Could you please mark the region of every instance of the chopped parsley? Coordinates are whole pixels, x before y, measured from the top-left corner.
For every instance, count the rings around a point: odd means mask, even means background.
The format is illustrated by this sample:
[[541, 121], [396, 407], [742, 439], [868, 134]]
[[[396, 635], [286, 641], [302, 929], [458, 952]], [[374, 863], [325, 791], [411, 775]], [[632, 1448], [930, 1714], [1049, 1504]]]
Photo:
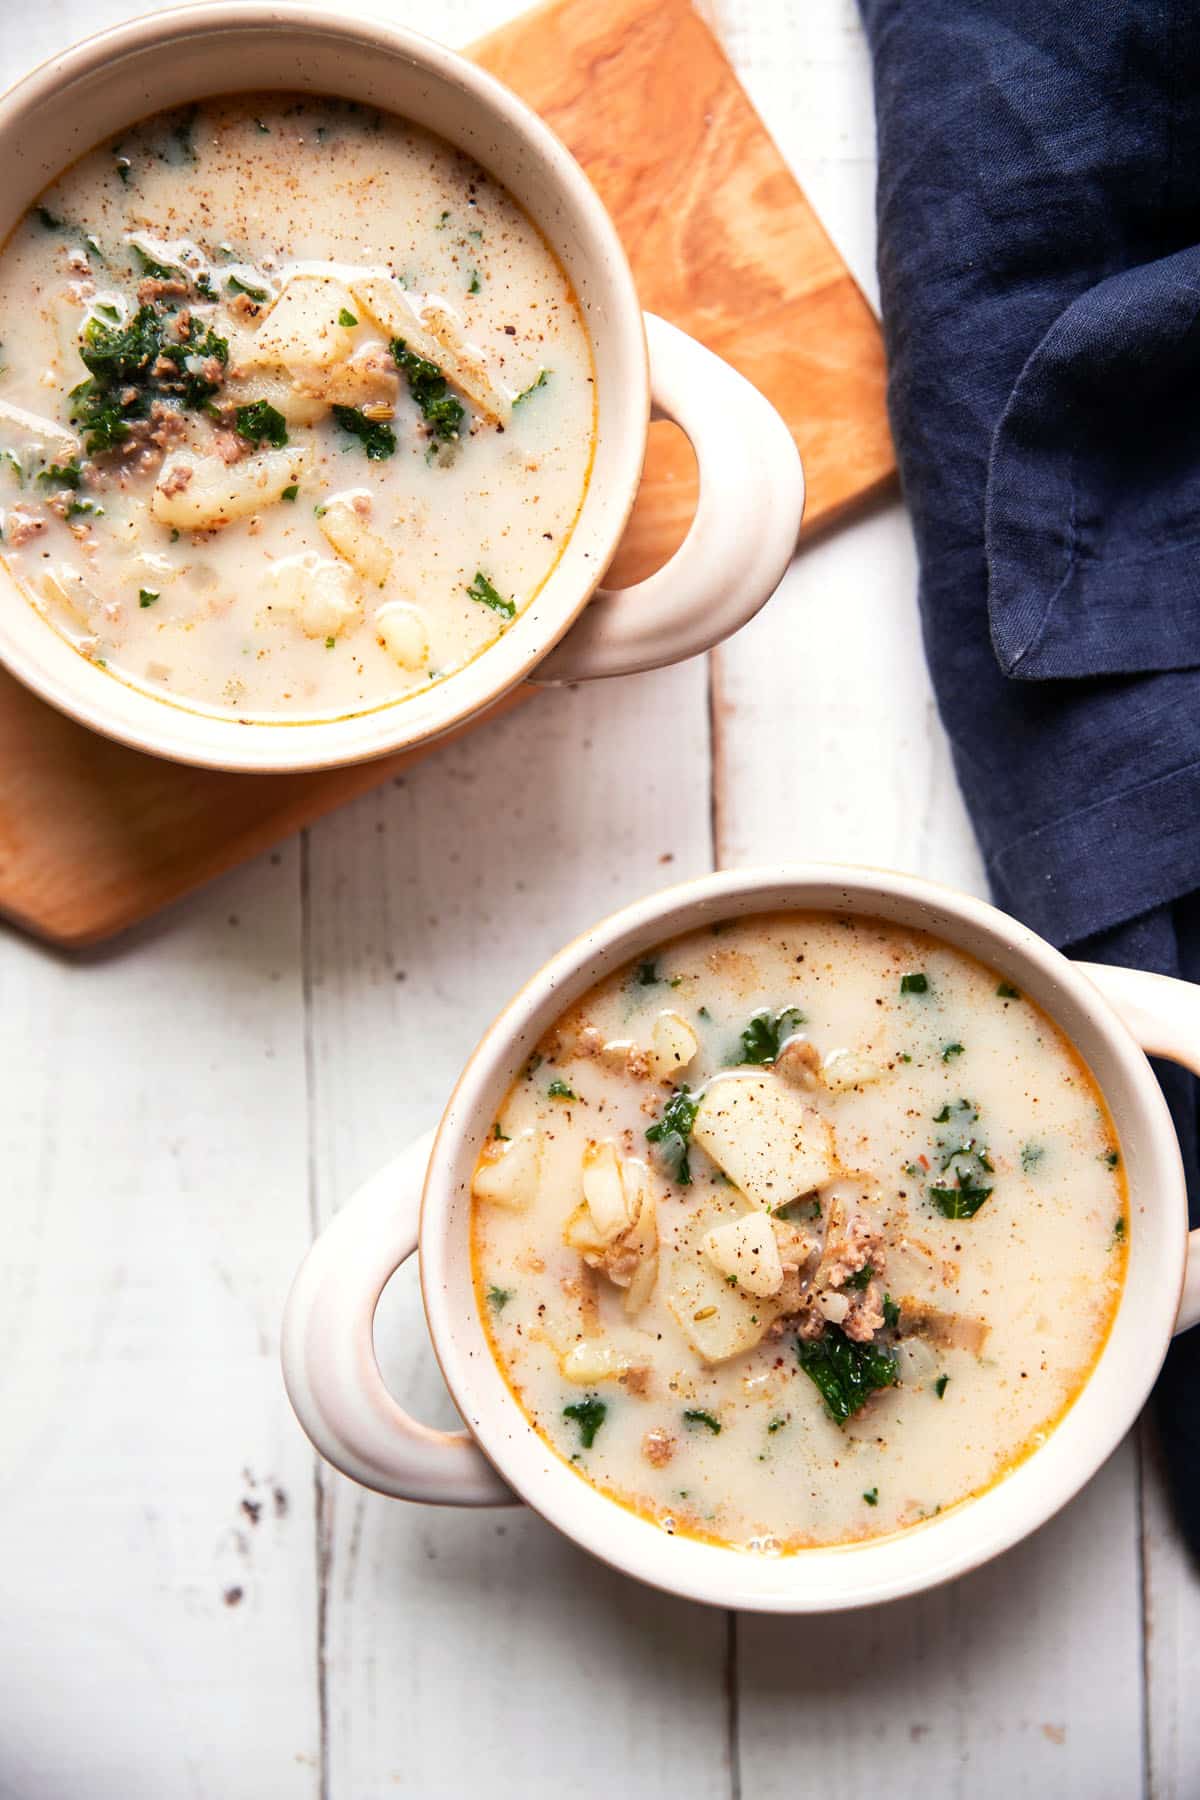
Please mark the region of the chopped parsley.
[[685, 1409], [682, 1416], [687, 1425], [700, 1425], [704, 1427], [715, 1435], [720, 1435], [722, 1426], [712, 1413], [702, 1409]]
[[863, 1492], [862, 1497], [868, 1506], [875, 1507], [878, 1503], [878, 1489], [876, 1487]]
[[745, 1064], [766, 1065], [775, 1061], [784, 1042], [805, 1024], [805, 1014], [795, 1007], [789, 1007], [776, 1014], [765, 1010], [754, 1015], [741, 1033], [738, 1046], [731, 1060]]
[[941, 1057], [942, 1063], [947, 1063], [952, 1059], [964, 1053], [965, 1046], [960, 1042], [954, 1041], [946, 1044], [942, 1047]]
[[566, 1082], [560, 1078], [556, 1078], [550, 1082], [547, 1090], [548, 1096], [553, 1099], [570, 1100], [577, 1100], [578, 1096]]
[[337, 426], [360, 441], [368, 460], [381, 461], [390, 458], [396, 450], [396, 439], [394, 431], [385, 423], [368, 419], [361, 410], [336, 403], [332, 408], [332, 414]]
[[1001, 980], [995, 991], [996, 996], [1008, 1000], [1018, 1000], [1022, 998], [1020, 991], [1010, 983]]
[[155, 604], [160, 598], [160, 593], [142, 588], [139, 591], [139, 606], [142, 610], [148, 608]]
[[299, 491], [299, 487], [298, 483], [292, 483], [283, 489], [281, 495], [281, 499], [285, 502], [291, 503], [296, 501]]
[[338, 324], [343, 327], [349, 329], [358, 326], [358, 320], [347, 308], [343, 307], [339, 310], [338, 317]]
[[471, 278], [467, 290], [468, 294], [473, 295], [481, 291], [482, 284], [478, 270], [473, 269], [471, 272]]
[[690, 1185], [692, 1180], [689, 1160], [688, 1145], [700, 1100], [685, 1087], [673, 1091], [666, 1103], [659, 1120], [645, 1131], [647, 1140], [659, 1147], [659, 1156], [671, 1179], [680, 1185]]
[[487, 1290], [487, 1300], [489, 1304], [497, 1313], [503, 1310], [506, 1304], [513, 1298], [514, 1290], [509, 1290], [493, 1284]]
[[796, 1352], [800, 1366], [818, 1388], [830, 1418], [841, 1426], [862, 1408], [875, 1392], [898, 1383], [899, 1375], [895, 1354], [872, 1343], [857, 1343], [850, 1339], [835, 1325], [828, 1325], [823, 1336], [815, 1340], [796, 1340]]
[[436, 440], [446, 442], [459, 438], [465, 414], [463, 405], [450, 390], [446, 377], [438, 366], [409, 349], [405, 340], [398, 338], [391, 341], [390, 348], [393, 359], [406, 378], [411, 395]]
[[939, 1399], [943, 1398], [950, 1379], [949, 1375], [943, 1374], [937, 1378], [933, 1385], [936, 1394]]
[[607, 1404], [594, 1396], [588, 1396], [585, 1400], [568, 1405], [563, 1410], [563, 1416], [578, 1424], [582, 1449], [589, 1449], [594, 1445], [595, 1438], [605, 1419], [607, 1412]]
[[510, 1135], [503, 1130], [500, 1121], [496, 1120], [493, 1126], [493, 1138], [498, 1141], [511, 1141]]
[[37, 481], [42, 484], [75, 490], [80, 486], [81, 470], [78, 460], [72, 460], [64, 464], [52, 464], [41, 470], [36, 477]]
[[543, 368], [539, 373], [536, 379], [517, 395], [512, 403], [514, 409], [522, 404], [532, 396], [537, 390], [546, 386], [550, 372]]
[[469, 597], [476, 601], [489, 607], [510, 621], [515, 615], [516, 609], [515, 601], [502, 596], [487, 576], [481, 571], [477, 571], [472, 582], [466, 588]]
[[276, 448], [282, 448], [289, 442], [285, 417], [267, 401], [259, 400], [237, 407], [235, 415], [235, 429], [238, 435], [257, 446], [264, 440]]
[[905, 974], [901, 977], [900, 988], [900, 994], [925, 994], [930, 990], [927, 975], [923, 972], [918, 971]]
[[336, 640], [335, 635], [328, 635], [325, 640], [325, 650], [330, 651], [335, 648]]

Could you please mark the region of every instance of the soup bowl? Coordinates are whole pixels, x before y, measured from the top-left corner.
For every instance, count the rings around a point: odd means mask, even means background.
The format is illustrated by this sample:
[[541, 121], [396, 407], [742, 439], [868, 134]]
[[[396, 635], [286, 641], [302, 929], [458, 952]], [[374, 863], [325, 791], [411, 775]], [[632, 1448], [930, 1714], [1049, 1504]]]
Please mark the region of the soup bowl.
[[[702, 652], [750, 619], [776, 588], [794, 548], [805, 500], [801, 462], [785, 423], [763, 395], [711, 352], [663, 320], [643, 315], [617, 230], [580, 167], [547, 126], [504, 86], [463, 57], [383, 20], [307, 5], [236, 0], [170, 9], [101, 33], [43, 64], [0, 100], [0, 149], [7, 174], [0, 209], [2, 239], [49, 182], [91, 147], [153, 112], [235, 91], [299, 91], [353, 99], [422, 125], [470, 155], [503, 183], [539, 228], [572, 282], [590, 336], [596, 373], [597, 427], [591, 476], [575, 529], [551, 574], [503, 636], [462, 668], [408, 697], [331, 720], [248, 724], [140, 692], [88, 661], [47, 623], [0, 568], [0, 660], [27, 686], [78, 721], [131, 746], [179, 761], [237, 771], [309, 770], [367, 760], [425, 742], [479, 714], [523, 680], [554, 683], [647, 670]], [[686, 539], [662, 569], [628, 589], [605, 589], [599, 585], [617, 547], [638, 489], [651, 414], [675, 420], [694, 445], [701, 480], [698, 506]]]
[[[1076, 1493], [1114, 1449], [1147, 1398], [1173, 1333], [1200, 1320], [1200, 1231], [1188, 1237], [1186, 1188], [1178, 1143], [1147, 1052], [1200, 1071], [1200, 987], [1146, 972], [1072, 963], [1029, 929], [978, 899], [903, 874], [816, 865], [718, 874], [655, 895], [604, 920], [550, 960], [499, 1015], [468, 1061], [437, 1128], [377, 1174], [339, 1213], [308, 1254], [289, 1296], [281, 1345], [286, 1386], [302, 1425], [320, 1452], [350, 1478], [384, 1493], [428, 1503], [483, 1506], [525, 1501], [570, 1538], [617, 1568], [671, 1592], [723, 1606], [788, 1613], [840, 1610], [915, 1593], [985, 1562], [1045, 1522]], [[543, 1034], [567, 1008], [606, 975], [686, 931], [746, 915], [791, 910], [866, 915], [921, 929], [980, 959], [1044, 1008], [1086, 1061], [1112, 1113], [1128, 1182], [1129, 1256], [1126, 1280], [1111, 1331], [1089, 1380], [1041, 1446], [987, 1490], [892, 1536], [770, 1557], [666, 1532], [582, 1480], [529, 1423], [493, 1359], [473, 1291], [469, 1235], [472, 1174], [505, 1095]], [[408, 1417], [383, 1384], [373, 1348], [373, 1317], [381, 1292], [395, 1270], [418, 1249], [424, 1306], [432, 1344], [467, 1433], [433, 1430]]]

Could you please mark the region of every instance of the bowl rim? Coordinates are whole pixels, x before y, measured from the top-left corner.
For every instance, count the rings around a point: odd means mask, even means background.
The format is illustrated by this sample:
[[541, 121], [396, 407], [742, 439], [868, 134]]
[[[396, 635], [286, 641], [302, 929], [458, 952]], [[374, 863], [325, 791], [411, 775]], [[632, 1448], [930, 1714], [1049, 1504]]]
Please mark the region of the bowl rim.
[[[785, 1614], [843, 1611], [916, 1594], [980, 1566], [1045, 1524], [1091, 1479], [1138, 1416], [1166, 1354], [1182, 1292], [1187, 1251], [1187, 1195], [1181, 1156], [1166, 1102], [1145, 1054], [1101, 991], [1058, 950], [995, 906], [950, 887], [891, 870], [813, 863], [716, 872], [662, 891], [604, 918], [549, 959], [497, 1016], [466, 1063], [435, 1133], [421, 1204], [419, 1259], [422, 1295], [431, 1342], [452, 1399], [481, 1449], [508, 1485], [549, 1523], [612, 1567], [680, 1597], [729, 1608]], [[671, 1535], [579, 1478], [529, 1423], [493, 1361], [472, 1294], [467, 1311], [462, 1278], [463, 1224], [468, 1213], [470, 1168], [503, 1090], [551, 1017], [611, 969], [669, 938], [720, 918], [787, 907], [836, 911], [824, 894], [839, 893], [856, 911], [886, 917], [889, 904], [928, 910], [939, 922], [923, 926], [936, 935], [946, 919], [987, 940], [1003, 973], [1024, 976], [1030, 995], [1056, 1019], [1063, 1004], [1087, 1019], [1111, 1056], [1115, 1077], [1098, 1084], [1115, 1112], [1125, 1105], [1146, 1136], [1136, 1172], [1127, 1166], [1130, 1212], [1138, 1215], [1123, 1290], [1111, 1331], [1084, 1386], [1041, 1445], [988, 1488], [934, 1517], [884, 1537], [768, 1557]], [[1147, 1289], [1155, 1307], [1135, 1313], [1131, 1303]]]
[[[57, 104], [70, 86], [137, 57], [139, 79], [148, 79], [146, 57], [167, 60], [189, 44], [225, 34], [289, 33], [298, 41], [353, 43], [415, 66], [431, 78], [468, 95], [525, 143], [587, 243], [587, 266], [605, 303], [588, 311], [584, 323], [594, 347], [600, 333], [619, 341], [626, 416], [613, 444], [603, 504], [589, 485], [565, 553], [595, 520], [599, 528], [587, 547], [586, 566], [573, 587], [558, 579], [558, 563], [510, 629], [435, 687], [334, 719], [242, 721], [150, 694], [87, 662], [38, 613], [1, 564], [0, 580], [42, 629], [34, 633], [0, 601], [0, 664], [34, 693], [77, 722], [121, 744], [182, 764], [232, 772], [298, 773], [345, 767], [428, 745], [482, 714], [527, 679], [579, 618], [603, 579], [633, 510], [644, 460], [650, 416], [649, 364], [643, 316], [628, 258], [611, 217], [579, 162], [542, 118], [499, 79], [464, 55], [367, 7], [346, 13], [305, 0], [188, 0], [163, 10], [104, 27], [43, 60], [0, 93], [0, 142], [21, 131], [32, 114]], [[232, 83], [222, 93], [255, 92], [263, 83]], [[139, 118], [166, 103], [148, 91]], [[555, 234], [541, 217], [534, 221], [558, 254]], [[212, 97], [216, 91], [202, 83], [196, 98]]]

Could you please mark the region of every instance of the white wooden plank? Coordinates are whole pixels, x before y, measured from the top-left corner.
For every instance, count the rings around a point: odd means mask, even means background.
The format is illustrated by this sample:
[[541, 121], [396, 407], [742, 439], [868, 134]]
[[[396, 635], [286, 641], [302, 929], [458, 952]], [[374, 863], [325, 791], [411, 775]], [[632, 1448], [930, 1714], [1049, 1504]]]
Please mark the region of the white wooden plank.
[[[490, 726], [310, 833], [309, 896], [318, 1179], [322, 1217], [372, 1168], [436, 1115], [482, 1026], [546, 955], [613, 906], [709, 866], [706, 690], [702, 664], [653, 676], [537, 697], [524, 712]], [[332, 1473], [323, 1477], [330, 1552], [327, 1638], [330, 1791], [336, 1798], [378, 1794], [395, 1782], [425, 1800], [453, 1800], [478, 1790], [502, 1800], [544, 1791], [550, 1771], [549, 1732], [576, 1752], [552, 1771], [556, 1791], [591, 1800], [627, 1791], [649, 1800], [727, 1796], [724, 1617], [652, 1595], [584, 1557], [529, 1514], [473, 1515], [409, 1507], [358, 1492]], [[376, 1333], [386, 1373], [403, 1400], [430, 1418], [446, 1405], [425, 1337], [414, 1280], [399, 1280], [387, 1293]]]
[[1149, 1790], [1152, 1800], [1192, 1800], [1200, 1786], [1200, 1708], [1197, 1704], [1195, 1672], [1200, 1663], [1200, 1579], [1175, 1524], [1151, 1425], [1147, 1420], [1142, 1431], [1145, 1610]]
[[840, 1794], [885, 1791], [891, 1800], [1008, 1800], [1127, 1800], [1143, 1791], [1135, 1453], [1128, 1441], [1080, 1497], [1041, 1532], [985, 1569], [925, 1596], [812, 1624], [741, 1619], [739, 1736], [744, 1800], [789, 1800], [796, 1793], [796, 1767], [819, 1766], [822, 1786]]
[[5, 1096], [5, 1237], [0, 1304], [0, 1524], [4, 1629], [0, 1642], [0, 1789], [23, 1800], [156, 1800], [182, 1794], [225, 1800], [298, 1800], [315, 1795], [319, 1766], [312, 1465], [286, 1406], [278, 1370], [278, 1325], [289, 1276], [309, 1233], [296, 848], [229, 879], [108, 954], [68, 961], [9, 934], [0, 936], [0, 1080]]

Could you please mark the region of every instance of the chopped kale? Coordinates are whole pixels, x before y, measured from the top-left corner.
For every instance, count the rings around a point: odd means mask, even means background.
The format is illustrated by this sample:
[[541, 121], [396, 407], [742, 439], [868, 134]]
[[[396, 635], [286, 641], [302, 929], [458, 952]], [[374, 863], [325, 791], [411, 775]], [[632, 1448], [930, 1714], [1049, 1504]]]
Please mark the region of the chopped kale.
[[1020, 991], [1010, 983], [1001, 980], [995, 991], [996, 996], [1005, 999], [1018, 1000], [1022, 998]]
[[546, 386], [549, 378], [549, 371], [543, 368], [534, 381], [517, 395], [513, 401], [513, 409], [521, 405], [531, 397], [537, 390]]
[[560, 1078], [555, 1078], [549, 1084], [547, 1091], [549, 1098], [575, 1101], [579, 1096], [573, 1091], [569, 1084]]
[[185, 161], [195, 161], [195, 150], [193, 136], [198, 108], [194, 105], [185, 108], [171, 125], [170, 134]]
[[34, 210], [39, 223], [48, 231], [56, 231], [69, 232], [73, 229], [66, 220], [56, 215], [48, 208], [43, 205], [38, 205]]
[[387, 423], [369, 420], [361, 410], [339, 404], [333, 406], [332, 413], [336, 423], [343, 430], [360, 440], [368, 460], [379, 461], [386, 460], [394, 454], [396, 447], [395, 433]]
[[872, 1343], [858, 1343], [850, 1339], [835, 1325], [828, 1325], [823, 1337], [813, 1340], [797, 1339], [796, 1352], [800, 1366], [818, 1388], [829, 1416], [838, 1424], [843, 1424], [863, 1407], [875, 1391], [897, 1384], [899, 1376], [895, 1354]]
[[41, 470], [36, 478], [39, 483], [49, 486], [78, 490], [81, 478], [81, 467], [76, 459], [63, 464], [52, 464]]
[[489, 607], [505, 618], [510, 620], [515, 616], [516, 610], [515, 602], [502, 596], [487, 576], [481, 571], [477, 571], [472, 582], [466, 588], [469, 597], [476, 601]]
[[563, 1415], [578, 1425], [582, 1447], [590, 1450], [606, 1417], [607, 1404], [594, 1396], [588, 1396], [585, 1400], [568, 1405], [563, 1410]]
[[113, 152], [114, 162], [119, 179], [124, 186], [129, 184], [132, 167], [132, 162], [123, 152], [121, 145], [113, 145]]
[[330, 635], [325, 638], [325, 649], [328, 651], [334, 650], [336, 643], [336, 636]]
[[882, 1307], [885, 1328], [896, 1328], [900, 1321], [900, 1309], [898, 1305], [890, 1295], [885, 1294]]
[[1115, 1149], [1110, 1149], [1104, 1155], [1103, 1160], [1109, 1168], [1114, 1169], [1119, 1165], [1120, 1159], [1119, 1152]]
[[944, 1045], [941, 1052], [941, 1060], [946, 1064], [952, 1059], [964, 1053], [965, 1046], [961, 1042], [953, 1041]]
[[905, 974], [901, 977], [900, 988], [901, 994], [925, 994], [930, 990], [927, 975], [923, 972], [918, 971]]
[[513, 1298], [514, 1290], [509, 1290], [493, 1284], [487, 1289], [487, 1299], [490, 1306], [498, 1313], [503, 1310], [504, 1306]]
[[933, 1385], [937, 1396], [939, 1399], [943, 1398], [950, 1379], [949, 1375], [943, 1374], [937, 1378]]
[[282, 489], [281, 498], [284, 502], [294, 503], [297, 498], [299, 490], [299, 483], [293, 483]]
[[688, 1145], [699, 1104], [699, 1098], [692, 1095], [686, 1087], [675, 1089], [665, 1104], [661, 1117], [645, 1133], [647, 1140], [659, 1147], [659, 1156], [671, 1179], [680, 1185], [691, 1185]]
[[149, 406], [150, 370], [160, 351], [161, 322], [153, 307], [142, 306], [127, 324], [109, 323], [95, 315], [88, 321], [80, 346], [80, 355], [91, 377], [71, 390], [71, 418], [83, 432], [85, 448], [92, 455], [111, 450], [129, 437], [132, 421], [145, 416]]
[[104, 508], [94, 501], [87, 498], [82, 499], [72, 498], [67, 507], [67, 518], [90, 515], [103, 516]]
[[939, 1212], [947, 1219], [958, 1220], [973, 1218], [994, 1190], [989, 1186], [985, 1186], [974, 1180], [965, 1171], [957, 1169], [955, 1186], [930, 1185], [927, 1191], [931, 1200]]
[[139, 589], [139, 606], [142, 610], [148, 608], [155, 604], [160, 598], [160, 593], [142, 588], [144, 589]]
[[848, 1277], [843, 1284], [845, 1288], [864, 1292], [874, 1274], [873, 1266], [868, 1262], [859, 1271]]
[[256, 445], [265, 441], [277, 448], [282, 448], [289, 442], [285, 417], [267, 401], [260, 400], [237, 407], [235, 415], [235, 429], [238, 435]]
[[662, 980], [658, 970], [657, 960], [646, 960], [639, 963], [635, 969], [634, 979], [637, 985], [648, 986], [659, 984]]
[[722, 1428], [720, 1422], [707, 1410], [691, 1408], [683, 1411], [683, 1420], [689, 1425], [699, 1425], [703, 1426], [715, 1435], [719, 1435]]
[[1124, 1215], [1119, 1215], [1114, 1223], [1113, 1232], [1113, 1239], [1114, 1243], [1119, 1243], [1124, 1241], [1127, 1231], [1127, 1225]]
[[143, 276], [163, 280], [178, 280], [182, 278], [182, 272], [179, 268], [166, 265], [153, 259], [137, 243], [131, 246]]
[[343, 327], [349, 329], [358, 326], [358, 319], [344, 307], [339, 310], [338, 317], [338, 324]]
[[228, 364], [228, 341], [203, 325], [199, 319], [193, 317], [189, 319], [186, 336], [182, 340], [164, 337], [160, 344], [160, 355], [175, 365], [177, 373], [171, 385], [180, 389], [183, 405], [196, 410], [205, 404], [220, 385], [220, 379], [212, 379], [202, 366], [213, 359], [223, 368]]
[[493, 1138], [498, 1141], [511, 1141], [510, 1135], [503, 1130], [500, 1121], [496, 1120], [493, 1126]]
[[729, 1060], [745, 1064], [766, 1065], [775, 1061], [784, 1042], [805, 1024], [805, 1015], [797, 1008], [789, 1006], [776, 1015], [767, 1010], [755, 1014], [741, 1033], [738, 1046]]
[[265, 304], [270, 298], [269, 291], [265, 288], [245, 282], [236, 273], [228, 272], [225, 276], [226, 285], [232, 292], [244, 295], [257, 304]]
[[467, 290], [468, 294], [473, 295], [481, 291], [482, 284], [478, 270], [471, 270], [471, 278]]
[[456, 439], [460, 434], [466, 410], [450, 390], [446, 377], [436, 365], [409, 349], [405, 340], [398, 338], [391, 341], [390, 347], [393, 360], [406, 378], [411, 396], [429, 426], [433, 437], [444, 442]]
[[876, 1487], [863, 1492], [862, 1497], [866, 1504], [872, 1507], [878, 1506], [878, 1489]]

